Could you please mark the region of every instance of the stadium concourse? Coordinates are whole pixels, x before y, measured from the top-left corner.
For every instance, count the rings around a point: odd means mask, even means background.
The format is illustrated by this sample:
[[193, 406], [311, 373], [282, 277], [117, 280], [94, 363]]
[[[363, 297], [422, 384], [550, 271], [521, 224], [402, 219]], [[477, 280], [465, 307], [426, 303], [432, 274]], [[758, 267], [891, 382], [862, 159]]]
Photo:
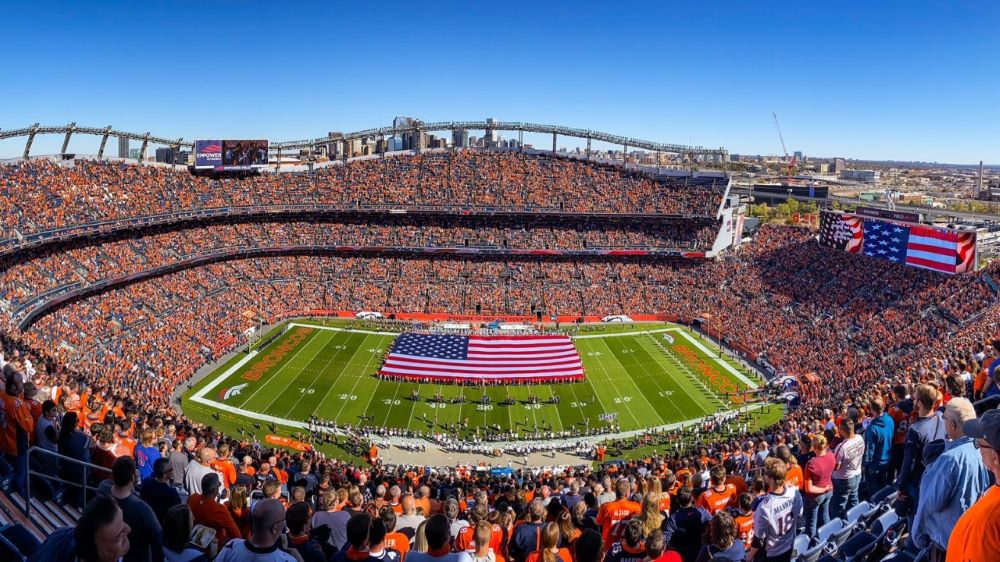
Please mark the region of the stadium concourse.
[[[822, 248], [809, 229], [765, 225], [752, 241], [711, 261], [648, 253], [644, 250], [704, 248], [718, 224], [725, 189], [661, 179], [604, 165], [517, 153], [456, 151], [357, 161], [307, 174], [278, 174], [218, 179], [122, 163], [76, 161], [71, 167], [42, 161], [0, 166], [3, 328], [3, 410], [0, 560], [192, 560], [221, 551], [218, 560], [392, 560], [488, 560], [588, 562], [767, 559], [858, 560], [887, 555], [901, 561], [946, 553], [949, 560], [1000, 560], [995, 479], [1000, 473], [1000, 424], [990, 399], [1000, 393], [991, 371], [999, 362], [997, 268], [951, 277]], [[260, 443], [187, 420], [169, 398], [200, 366], [237, 347], [249, 315], [269, 321], [311, 309], [407, 311], [529, 316], [669, 313], [681, 323], [700, 321], [746, 358], [800, 378], [802, 403], [774, 426], [741, 434], [705, 434], [691, 448], [610, 465], [553, 468], [373, 465]], [[200, 221], [196, 210], [305, 203], [330, 206], [429, 205], [438, 213], [418, 220], [326, 216], [272, 220], [251, 216]], [[498, 251], [480, 256], [405, 253], [411, 233], [425, 249], [473, 239]], [[504, 249], [589, 249], [591, 244], [639, 250], [638, 255], [522, 255]], [[663, 227], [622, 220], [611, 227], [588, 215], [604, 212], [670, 216]], [[680, 436], [669, 432], [606, 443], [607, 447], [669, 444]], [[148, 229], [131, 217], [186, 212], [185, 220]], [[313, 251], [338, 242], [382, 245], [390, 250]], [[501, 206], [536, 218], [518, 224], [490, 215]], [[95, 222], [124, 221], [121, 229], [93, 234]], [[192, 523], [215, 531], [197, 534], [199, 545], [188, 544]]]

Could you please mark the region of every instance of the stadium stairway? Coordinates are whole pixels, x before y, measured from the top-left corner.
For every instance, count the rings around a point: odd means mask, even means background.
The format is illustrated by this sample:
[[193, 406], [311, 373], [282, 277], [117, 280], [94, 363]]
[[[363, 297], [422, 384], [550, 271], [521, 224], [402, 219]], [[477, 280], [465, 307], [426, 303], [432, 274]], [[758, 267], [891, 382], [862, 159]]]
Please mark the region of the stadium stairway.
[[1000, 295], [1000, 288], [997, 284], [988, 273], [984, 271], [982, 274], [982, 279], [987, 285], [995, 294]]

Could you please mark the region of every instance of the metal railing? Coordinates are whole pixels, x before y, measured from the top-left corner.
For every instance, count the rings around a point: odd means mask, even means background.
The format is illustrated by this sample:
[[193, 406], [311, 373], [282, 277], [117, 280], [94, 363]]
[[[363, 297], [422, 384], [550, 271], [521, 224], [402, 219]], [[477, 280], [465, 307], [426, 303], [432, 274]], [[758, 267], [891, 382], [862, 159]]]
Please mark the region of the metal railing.
[[[86, 503], [86, 495], [87, 491], [97, 492], [98, 487], [89, 485], [87, 481], [91, 473], [87, 468], [94, 469], [111, 475], [111, 469], [82, 461], [35, 446], [28, 449], [26, 461], [28, 465], [25, 499], [25, 508], [26, 516], [30, 518], [31, 514], [31, 486], [32, 476], [40, 477], [50, 482], [56, 482], [75, 487], [79, 485], [83, 494], [84, 504]], [[31, 460], [33, 454], [38, 454], [53, 459], [58, 463], [66, 462], [83, 466], [81, 479], [79, 483], [63, 479], [58, 476], [58, 468], [56, 475], [38, 471], [32, 469]]]

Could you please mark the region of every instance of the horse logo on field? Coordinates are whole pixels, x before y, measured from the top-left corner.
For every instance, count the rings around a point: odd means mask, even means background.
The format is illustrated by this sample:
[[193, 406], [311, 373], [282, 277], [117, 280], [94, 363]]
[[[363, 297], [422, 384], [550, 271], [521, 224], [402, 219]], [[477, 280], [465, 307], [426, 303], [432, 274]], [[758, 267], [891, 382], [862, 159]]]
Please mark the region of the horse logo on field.
[[248, 385], [248, 383], [244, 383], [233, 387], [227, 388], [222, 389], [219, 393], [219, 398], [222, 400], [226, 400], [232, 397], [240, 394]]

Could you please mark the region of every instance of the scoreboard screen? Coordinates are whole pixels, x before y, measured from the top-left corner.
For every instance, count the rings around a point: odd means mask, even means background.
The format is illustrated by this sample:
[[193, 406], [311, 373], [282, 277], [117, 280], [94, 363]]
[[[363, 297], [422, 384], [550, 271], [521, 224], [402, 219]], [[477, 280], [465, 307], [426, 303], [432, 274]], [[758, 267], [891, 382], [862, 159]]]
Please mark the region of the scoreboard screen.
[[264, 167], [268, 164], [268, 140], [251, 140], [244, 139], [240, 140], [201, 140], [195, 141], [195, 169], [210, 169], [222, 171], [233, 170], [247, 170]]

